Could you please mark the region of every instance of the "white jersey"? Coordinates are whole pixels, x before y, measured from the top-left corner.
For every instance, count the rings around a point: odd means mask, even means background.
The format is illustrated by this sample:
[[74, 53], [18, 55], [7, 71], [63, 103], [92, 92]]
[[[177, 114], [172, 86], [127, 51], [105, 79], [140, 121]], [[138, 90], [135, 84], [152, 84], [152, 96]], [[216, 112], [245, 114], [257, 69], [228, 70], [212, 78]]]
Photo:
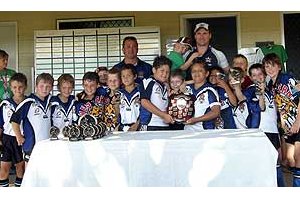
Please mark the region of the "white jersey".
[[[3, 100], [0, 104], [0, 111], [1, 109], [0, 118], [0, 128], [2, 125], [3, 131], [3, 133], [7, 135], [14, 136], [16, 135], [12, 129], [12, 127], [10, 121], [12, 114], [15, 112], [17, 105], [12, 99], [6, 99], [8, 100]], [[23, 134], [22, 122], [21, 125], [21, 134]]]
[[136, 123], [139, 118], [140, 112], [140, 93], [138, 89], [138, 87], [137, 87], [130, 93], [129, 93], [124, 89], [120, 89], [119, 92], [121, 93], [120, 100], [120, 124], [122, 124], [123, 125]]

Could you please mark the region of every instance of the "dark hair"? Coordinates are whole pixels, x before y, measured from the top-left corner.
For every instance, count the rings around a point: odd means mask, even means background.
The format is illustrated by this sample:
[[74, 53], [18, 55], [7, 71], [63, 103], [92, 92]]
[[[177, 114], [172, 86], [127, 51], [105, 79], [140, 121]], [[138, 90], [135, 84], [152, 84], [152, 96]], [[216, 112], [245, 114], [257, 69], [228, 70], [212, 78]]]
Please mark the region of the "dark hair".
[[51, 74], [47, 73], [42, 73], [38, 75], [36, 79], [36, 85], [38, 85], [38, 83], [42, 80], [43, 80], [48, 83], [52, 85], [53, 87], [54, 79]]
[[114, 67], [112, 68], [109, 70], [108, 69], [108, 74], [117, 74], [118, 78], [121, 79], [120, 70], [119, 68]]
[[88, 71], [90, 72], [86, 72], [83, 77], [82, 79], [82, 83], [84, 83], [85, 80], [95, 81], [98, 85], [99, 83], [99, 77], [97, 73], [96, 72], [92, 72]]
[[242, 54], [236, 54], [233, 58], [234, 61], [236, 58], [241, 58], [245, 60], [246, 60], [246, 61], [248, 65], [248, 59], [246, 58], [247, 57]]
[[170, 69], [172, 64], [172, 63], [170, 59], [165, 56], [162, 55], [160, 56], [155, 57], [153, 64], [153, 68], [157, 69], [161, 67], [163, 65], [168, 65]]
[[135, 69], [135, 66], [132, 64], [125, 64], [125, 65], [121, 67], [120, 73], [124, 70], [131, 70], [132, 73], [135, 77], [137, 74], [137, 73]]
[[177, 76], [181, 78], [183, 81], [184, 79], [184, 74], [182, 70], [181, 69], [178, 69], [171, 71], [170, 78], [174, 77], [178, 77]]
[[270, 54], [265, 55], [262, 61], [263, 66], [264, 65], [266, 64], [270, 64], [272, 65], [276, 64], [280, 66], [282, 66], [281, 63], [280, 59], [278, 55], [274, 53], [270, 53]]
[[0, 50], [0, 58], [8, 58], [9, 56], [7, 52], [1, 49]]
[[248, 70], [249, 76], [251, 76], [253, 68], [254, 69], [261, 69], [265, 76], [266, 74], [266, 73], [262, 64], [258, 63], [254, 63], [256, 64], [252, 64], [249, 68], [249, 72]]
[[97, 73], [99, 73], [101, 71], [108, 71], [108, 68], [104, 66], [99, 66], [101, 67], [97, 67], [95, 71]]
[[209, 68], [210, 73], [214, 70], [216, 70], [221, 73], [224, 74], [225, 74], [224, 70], [219, 66], [213, 66]]
[[125, 43], [128, 39], [129, 40], [134, 41], [138, 44], [136, 37], [132, 36], [128, 36], [124, 38], [123, 41], [122, 46], [124, 49]]
[[57, 87], [59, 91], [60, 90], [60, 86], [61, 86], [63, 82], [70, 82], [72, 85], [74, 89], [75, 84], [75, 80], [73, 76], [70, 74], [63, 74], [58, 78], [57, 82], [58, 81]]
[[207, 73], [209, 70], [209, 69], [205, 61], [197, 58], [195, 58], [192, 62], [191, 67], [190, 65], [190, 69], [191, 71], [193, 67], [197, 64], [203, 65], [203, 67]]
[[14, 73], [10, 79], [10, 84], [12, 81], [16, 81], [21, 83], [27, 87], [27, 77], [22, 73], [15, 73], [15, 75]]

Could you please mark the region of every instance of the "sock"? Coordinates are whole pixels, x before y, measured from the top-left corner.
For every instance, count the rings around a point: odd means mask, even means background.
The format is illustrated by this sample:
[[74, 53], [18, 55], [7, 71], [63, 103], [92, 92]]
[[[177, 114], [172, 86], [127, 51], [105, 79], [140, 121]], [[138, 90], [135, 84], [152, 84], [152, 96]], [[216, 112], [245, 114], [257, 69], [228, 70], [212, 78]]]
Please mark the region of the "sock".
[[277, 169], [277, 186], [280, 187], [285, 187], [285, 183], [283, 174], [282, 169], [280, 164], [277, 164], [276, 171]]
[[0, 187], [9, 187], [9, 179], [7, 178], [8, 179], [0, 180]]
[[16, 186], [14, 187], [20, 187], [21, 186], [22, 180], [24, 178], [20, 178], [16, 177], [14, 185]]
[[293, 176], [293, 187], [300, 187], [300, 168], [295, 167], [294, 169]]

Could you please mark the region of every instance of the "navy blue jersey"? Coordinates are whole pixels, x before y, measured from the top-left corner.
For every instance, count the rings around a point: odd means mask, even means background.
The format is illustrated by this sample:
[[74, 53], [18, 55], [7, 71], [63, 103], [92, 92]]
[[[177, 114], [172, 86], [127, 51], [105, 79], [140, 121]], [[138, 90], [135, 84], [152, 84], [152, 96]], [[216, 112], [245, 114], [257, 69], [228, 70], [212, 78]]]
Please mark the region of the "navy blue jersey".
[[[207, 65], [208, 67], [217, 66], [224, 68], [228, 67], [228, 62], [223, 52], [220, 51], [210, 46], [209, 46], [207, 50], [203, 55], [196, 58], [196, 59], [204, 61]], [[187, 76], [186, 77], [187, 80], [191, 80], [191, 74], [190, 67], [186, 72]], [[187, 56], [186, 61], [187, 61], [191, 55], [195, 52], [197, 52], [197, 49], [195, 49]]]
[[[212, 86], [210, 83], [207, 82], [197, 89], [195, 89], [194, 84], [187, 85], [187, 92], [194, 95], [196, 98], [194, 105], [195, 105], [195, 110], [194, 117], [199, 117], [211, 111], [211, 108], [216, 105], [220, 107], [219, 97], [217, 92]], [[184, 129], [187, 130], [191, 130], [195, 131], [196, 130], [200, 131], [204, 129], [215, 129], [215, 118], [214, 120], [210, 120], [202, 122], [200, 122], [190, 125], [186, 125]]]
[[224, 123], [224, 129], [236, 129], [235, 121], [234, 120], [233, 115], [233, 111], [232, 104], [230, 103], [228, 95], [224, 89], [220, 87], [216, 86], [214, 87], [218, 93], [221, 105], [221, 111], [220, 113]]
[[[0, 127], [3, 131], [3, 135], [4, 134], [12, 136], [15, 136], [15, 134], [12, 129], [10, 122], [11, 117], [12, 115], [15, 111], [18, 105], [15, 102], [12, 98], [8, 98], [10, 99], [3, 100], [0, 104]], [[21, 127], [21, 133], [23, 133], [23, 129]]]
[[61, 101], [58, 95], [52, 97], [51, 102], [52, 103], [51, 110], [52, 126], [56, 126], [57, 127], [61, 130], [66, 126], [67, 126], [73, 123], [73, 119], [75, 114], [75, 107], [74, 105], [75, 101], [75, 97], [72, 95], [70, 95], [67, 102], [65, 103]]
[[138, 86], [136, 86], [131, 93], [127, 92], [124, 87], [119, 90], [121, 94], [120, 99], [120, 108], [119, 123], [122, 125], [130, 125], [135, 123], [138, 121], [140, 113], [140, 92]]
[[[139, 59], [136, 65], [133, 65], [136, 67], [134, 67], [137, 74], [137, 77], [135, 81], [136, 83], [141, 84], [143, 79], [145, 79], [149, 78], [152, 74], [152, 66], [149, 64]], [[114, 66], [114, 68], [116, 68], [121, 69], [125, 64], [124, 60]]]
[[39, 99], [36, 95], [32, 94], [19, 104], [17, 108], [15, 114], [14, 112], [9, 122], [14, 122], [19, 124], [23, 123], [23, 127], [25, 142], [22, 144], [24, 152], [31, 152], [36, 142], [50, 138], [49, 137], [49, 131], [51, 127], [51, 101], [50, 103], [51, 95], [47, 96], [44, 100]]
[[[166, 85], [156, 80], [152, 77], [151, 78], [145, 79], [142, 82], [139, 87], [141, 100], [143, 99], [147, 99], [148, 100], [159, 109], [162, 111], [167, 112], [168, 102], [168, 94]], [[155, 126], [160, 126], [165, 127], [170, 126], [164, 122], [163, 119], [158, 116], [154, 114], [153, 114], [142, 106], [141, 105], [140, 112], [140, 122], [142, 125]]]
[[256, 89], [255, 85], [250, 85], [243, 93], [246, 98], [246, 100], [239, 102], [238, 106], [234, 109], [234, 117], [235, 123], [238, 129], [253, 128], [259, 128], [260, 122], [260, 114], [261, 110], [259, 105], [259, 101], [255, 93]]
[[281, 126], [286, 133], [288, 132], [295, 121], [296, 119], [300, 93], [295, 86], [297, 84], [297, 80], [292, 76], [289, 74], [283, 73], [279, 73], [279, 74], [275, 82], [275, 84], [271, 79], [268, 85], [268, 87], [272, 92], [274, 95], [276, 106], [279, 113], [280, 117]]

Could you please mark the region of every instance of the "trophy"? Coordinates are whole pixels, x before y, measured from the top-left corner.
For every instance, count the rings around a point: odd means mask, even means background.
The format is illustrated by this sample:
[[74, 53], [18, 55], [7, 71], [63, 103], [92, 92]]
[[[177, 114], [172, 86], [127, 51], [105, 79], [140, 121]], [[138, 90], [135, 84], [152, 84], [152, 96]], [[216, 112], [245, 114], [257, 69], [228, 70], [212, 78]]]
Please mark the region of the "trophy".
[[255, 87], [255, 94], [258, 95], [263, 95], [262, 90], [260, 87], [261, 84], [265, 82], [254, 81]]
[[168, 109], [168, 114], [171, 115], [176, 122], [181, 123], [185, 122], [189, 119], [193, 117], [194, 113], [194, 104], [195, 98], [193, 95], [189, 95], [181, 93], [177, 94], [170, 95]]
[[58, 140], [58, 136], [60, 132], [59, 128], [55, 126], [52, 126], [50, 129], [49, 134], [50, 132], [50, 140]]
[[72, 141], [78, 141], [83, 139], [83, 127], [82, 127], [79, 125], [74, 124], [72, 125], [71, 126], [71, 127], [69, 131], [69, 140]]
[[217, 73], [216, 74], [217, 78], [223, 80], [225, 80], [226, 76], [225, 74], [219, 72]]
[[230, 84], [241, 84], [241, 80], [243, 79], [243, 73], [242, 69], [236, 67], [234, 68], [230, 68], [229, 70], [229, 74]]

